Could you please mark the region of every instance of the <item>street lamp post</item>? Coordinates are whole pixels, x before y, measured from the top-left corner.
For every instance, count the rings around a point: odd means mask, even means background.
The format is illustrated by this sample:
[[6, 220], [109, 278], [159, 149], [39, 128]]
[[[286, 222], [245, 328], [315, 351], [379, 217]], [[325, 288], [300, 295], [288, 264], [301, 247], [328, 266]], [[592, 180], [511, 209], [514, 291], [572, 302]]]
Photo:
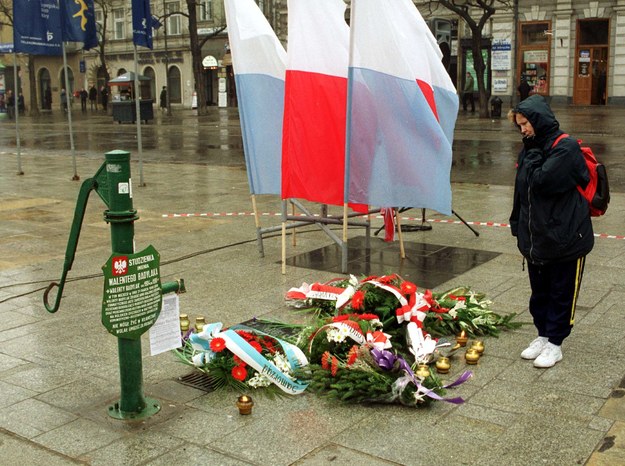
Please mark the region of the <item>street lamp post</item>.
[[171, 101], [170, 96], [171, 90], [169, 80], [169, 66], [168, 53], [167, 30], [167, 23], [169, 18], [168, 13], [166, 9], [166, 5], [165, 0], [163, 1], [164, 11], [164, 40], [165, 56], [166, 78], [166, 90], [167, 88], [166, 97], [166, 112], [167, 116], [171, 116]]

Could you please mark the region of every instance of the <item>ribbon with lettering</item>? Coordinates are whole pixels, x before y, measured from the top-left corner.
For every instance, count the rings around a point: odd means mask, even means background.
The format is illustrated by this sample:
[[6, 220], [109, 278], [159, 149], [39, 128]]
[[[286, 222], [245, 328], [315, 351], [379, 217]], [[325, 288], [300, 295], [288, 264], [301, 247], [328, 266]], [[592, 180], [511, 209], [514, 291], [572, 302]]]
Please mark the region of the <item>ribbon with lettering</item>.
[[[225, 342], [226, 348], [259, 373], [266, 377], [283, 391], [290, 394], [301, 394], [309, 385], [290, 378], [277, 368], [275, 364], [267, 359], [235, 331], [240, 330], [262, 335], [268, 335], [255, 329], [240, 325], [221, 331], [222, 323], [214, 323], [206, 326], [200, 334], [192, 334], [189, 339], [193, 348], [202, 352], [204, 356], [195, 355], [193, 359], [194, 365], [196, 361], [201, 364], [212, 359], [210, 347], [210, 341], [215, 338], [222, 338]], [[275, 337], [271, 337], [281, 346], [292, 370], [296, 370], [309, 364], [307, 359], [301, 350], [296, 346]]]

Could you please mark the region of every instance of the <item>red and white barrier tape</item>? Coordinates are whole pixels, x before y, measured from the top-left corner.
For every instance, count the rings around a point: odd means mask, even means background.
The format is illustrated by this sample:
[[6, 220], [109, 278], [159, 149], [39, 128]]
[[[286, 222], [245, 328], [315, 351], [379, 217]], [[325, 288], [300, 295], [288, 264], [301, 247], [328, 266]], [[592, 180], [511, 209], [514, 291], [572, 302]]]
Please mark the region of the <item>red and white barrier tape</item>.
[[[180, 218], [211, 217], [238, 217], [253, 216], [254, 212], [213, 212], [211, 213], [184, 213], [162, 214], [162, 218], [169, 218], [167, 219]], [[467, 221], [467, 225], [479, 226], [509, 228], [509, 224], [496, 222], [481, 222]], [[426, 223], [457, 224], [462, 224], [462, 221], [450, 219], [427, 219]], [[602, 233], [595, 233], [595, 237], [599, 238], [610, 239], [625, 240], [625, 235], [613, 235]], [[263, 217], [280, 217], [282, 213], [276, 212], [274, 213], [265, 212], [258, 214]], [[414, 221], [421, 222], [423, 218], [415, 217], [401, 217], [401, 221]], [[375, 215], [371, 218], [379, 219], [383, 219], [383, 215]], [[307, 214], [296, 214], [294, 215], [303, 217]], [[320, 214], [314, 214], [315, 217], [320, 217]], [[327, 217], [333, 217], [330, 213]]]

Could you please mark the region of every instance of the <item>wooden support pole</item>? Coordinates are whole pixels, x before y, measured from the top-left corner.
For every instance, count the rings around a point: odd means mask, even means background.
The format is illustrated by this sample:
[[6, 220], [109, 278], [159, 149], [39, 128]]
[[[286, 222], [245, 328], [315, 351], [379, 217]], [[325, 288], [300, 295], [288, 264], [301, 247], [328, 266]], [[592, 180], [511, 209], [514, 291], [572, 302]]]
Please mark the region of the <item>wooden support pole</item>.
[[400, 216], [399, 209], [393, 209], [394, 215], [395, 215], [397, 232], [398, 232], [398, 237], [400, 245], [400, 257], [401, 259], [405, 259], [406, 255], [405, 254], [405, 250], [403, 240], [403, 236], [401, 226], [401, 218]]

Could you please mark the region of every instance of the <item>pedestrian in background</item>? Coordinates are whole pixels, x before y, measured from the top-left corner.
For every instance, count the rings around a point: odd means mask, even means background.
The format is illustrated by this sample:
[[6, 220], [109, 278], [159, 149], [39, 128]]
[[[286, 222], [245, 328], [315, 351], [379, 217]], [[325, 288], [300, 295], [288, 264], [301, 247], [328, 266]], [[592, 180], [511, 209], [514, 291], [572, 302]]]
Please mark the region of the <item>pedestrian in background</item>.
[[518, 156], [513, 205], [510, 221], [512, 234], [516, 237], [519, 250], [527, 261], [531, 292], [529, 307], [538, 335], [521, 354], [521, 358], [534, 360], [534, 366], [540, 368], [552, 367], [563, 358], [561, 344], [569, 335], [574, 323], [575, 309], [584, 269], [585, 257], [593, 249], [594, 239], [588, 203], [577, 190], [577, 185], [584, 187], [589, 183], [589, 173], [577, 141], [570, 137], [563, 138], [553, 147], [555, 141], [563, 133], [555, 116], [544, 98], [539, 95], [532, 95], [517, 105], [507, 116], [521, 131], [524, 147]]
[[83, 87], [80, 92], [81, 109], [83, 113], [87, 111], [87, 107], [88, 93]]
[[520, 96], [520, 101], [523, 101], [528, 98], [530, 93], [532, 90], [532, 88], [527, 81], [525, 76], [522, 76], [520, 86], [519, 84], [518, 89]]
[[95, 86], [93, 84], [89, 90], [89, 95], [90, 107], [91, 111], [96, 110], [97, 112], [97, 90]]
[[100, 90], [101, 102], [103, 109], [106, 113], [107, 110], [108, 102], [108, 96], [109, 94], [107, 89], [106, 86], [102, 86]]
[[5, 100], [6, 102], [6, 106], [7, 112], [9, 119], [14, 119], [15, 115], [15, 99], [12, 90], [8, 89]]
[[22, 92], [20, 90], [18, 97], [18, 109], [19, 115], [24, 115], [25, 113], [25, 100]]
[[469, 71], [466, 74], [465, 84], [463, 90], [463, 100], [462, 98], [463, 106], [463, 110], [467, 112], [467, 101], [470, 101], [471, 105], [471, 112], [475, 112], [474, 94], [473, 96], [474, 90], [474, 80]]
[[167, 107], [167, 91], [166, 86], [163, 86], [162, 90], [160, 94], [160, 106], [161, 110], [165, 110]]
[[66, 91], [64, 88], [62, 88], [60, 94], [60, 98], [62, 110], [65, 112], [67, 112], [68, 99]]

